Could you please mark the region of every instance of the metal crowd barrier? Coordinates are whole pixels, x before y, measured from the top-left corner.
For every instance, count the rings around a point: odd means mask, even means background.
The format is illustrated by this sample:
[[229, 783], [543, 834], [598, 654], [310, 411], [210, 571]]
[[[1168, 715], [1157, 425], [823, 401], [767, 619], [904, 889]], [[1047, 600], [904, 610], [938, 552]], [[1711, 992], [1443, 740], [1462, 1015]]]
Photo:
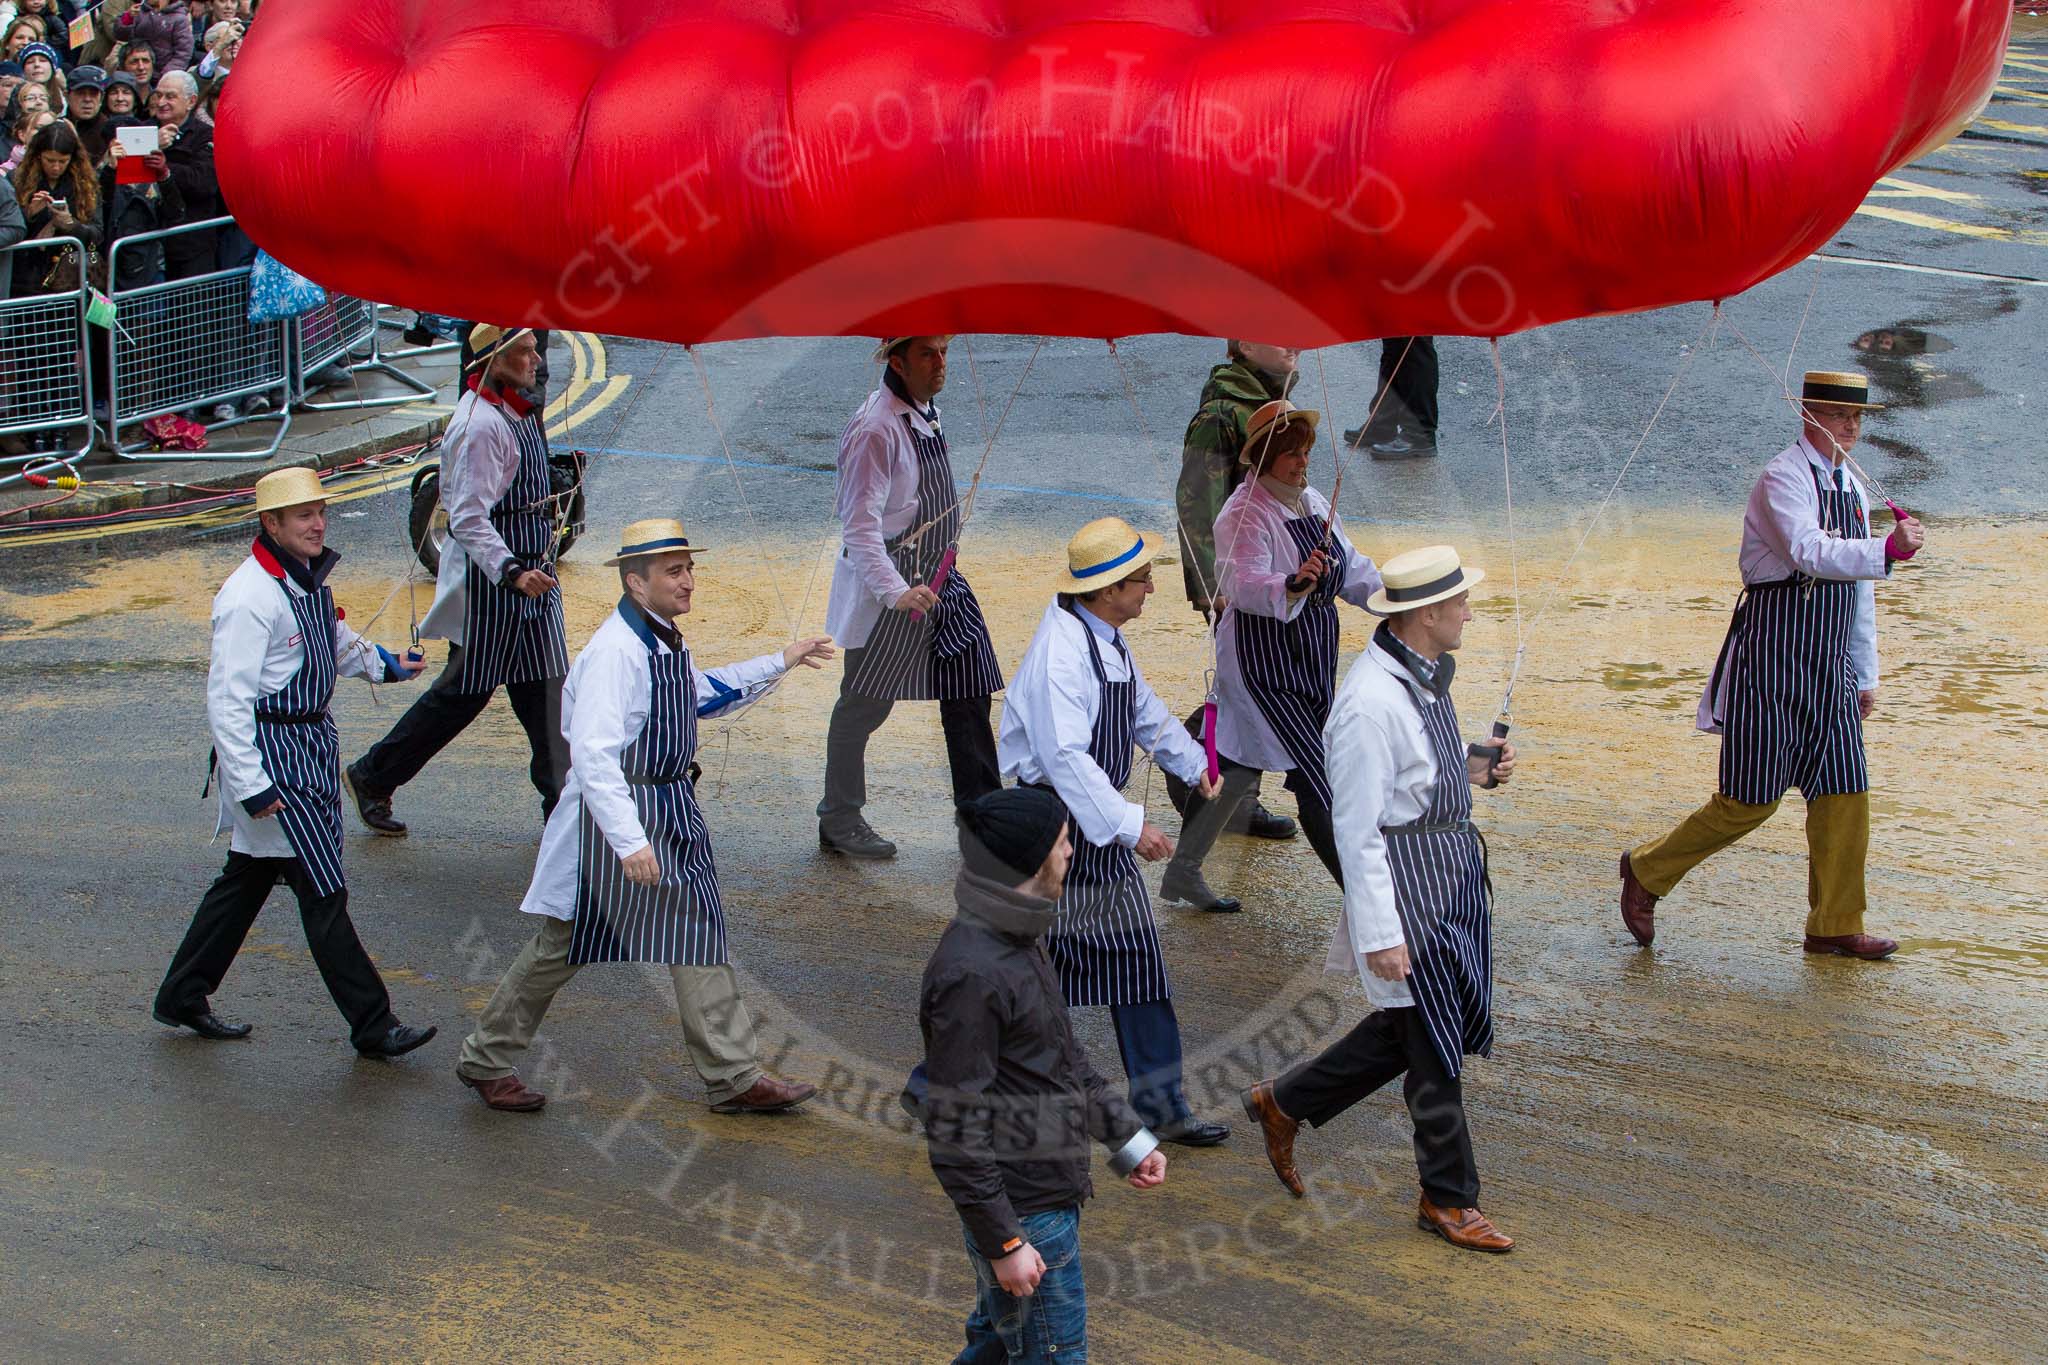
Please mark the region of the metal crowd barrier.
[[[387, 346], [380, 340], [379, 355], [386, 360], [399, 360], [431, 355], [451, 354], [460, 350], [459, 340], [443, 339], [424, 345], [405, 342], [397, 346]], [[391, 305], [380, 304], [376, 306], [378, 327], [402, 333], [410, 327], [404, 315], [416, 315], [414, 310], [397, 308]]]
[[[291, 427], [292, 372], [288, 363], [287, 328], [283, 322], [251, 323], [248, 314], [252, 268], [247, 266], [110, 293], [116, 308], [109, 347], [107, 428], [113, 452], [123, 460], [157, 462], [195, 459], [262, 460], [274, 453]], [[254, 421], [275, 421], [271, 442], [257, 450], [149, 451], [146, 445], [123, 445], [123, 428], [163, 414], [195, 409], [204, 412], [260, 394], [272, 396], [273, 412], [243, 414], [206, 424], [210, 433]], [[117, 239], [107, 253], [109, 281], [119, 280], [119, 258], [181, 235], [217, 229], [234, 221], [225, 217]]]
[[[378, 317], [379, 305], [330, 291], [327, 303], [293, 320], [293, 392], [296, 405], [307, 410], [320, 411], [397, 406], [435, 397], [436, 389], [390, 364], [380, 351]], [[310, 382], [321, 370], [343, 364], [350, 379], [368, 373], [379, 373], [403, 386], [403, 392], [365, 396], [358, 385], [352, 398], [313, 400], [309, 395], [323, 387]]]
[[[63, 468], [92, 448], [95, 438], [85, 346], [84, 313], [90, 284], [82, 267], [76, 289], [0, 299], [0, 438], [53, 431], [59, 442], [54, 449], [17, 455], [0, 454], [0, 484], [17, 481], [26, 473]], [[78, 251], [82, 266], [84, 246], [76, 237], [55, 237], [25, 242], [0, 252], [0, 270], [7, 270], [10, 284], [18, 261], [31, 261], [25, 278], [39, 281], [66, 247]]]

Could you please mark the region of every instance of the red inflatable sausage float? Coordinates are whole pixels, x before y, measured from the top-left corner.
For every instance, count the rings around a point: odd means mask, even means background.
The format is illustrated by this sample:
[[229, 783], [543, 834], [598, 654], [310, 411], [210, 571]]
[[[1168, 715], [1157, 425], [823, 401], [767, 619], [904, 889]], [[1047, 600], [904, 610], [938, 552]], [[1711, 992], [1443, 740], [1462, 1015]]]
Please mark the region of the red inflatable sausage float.
[[298, 0], [266, 9], [226, 89], [218, 137], [219, 174], [231, 207], [260, 245], [331, 288], [453, 315], [690, 342], [763, 335], [1007, 332], [1105, 337], [1166, 330], [1314, 345], [1395, 334], [1496, 335], [1567, 318], [1735, 295], [1828, 241], [1878, 178], [1950, 135], [1979, 110], [2000, 67], [2011, 0], [721, 0]]

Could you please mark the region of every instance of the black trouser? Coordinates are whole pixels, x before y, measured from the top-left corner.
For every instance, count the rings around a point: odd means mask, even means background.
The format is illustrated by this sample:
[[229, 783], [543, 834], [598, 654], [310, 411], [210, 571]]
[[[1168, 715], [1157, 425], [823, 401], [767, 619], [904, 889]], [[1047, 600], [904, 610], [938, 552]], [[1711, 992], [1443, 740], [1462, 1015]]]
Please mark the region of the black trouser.
[[1404, 1093], [1414, 1129], [1414, 1146], [1423, 1193], [1438, 1207], [1463, 1208], [1477, 1206], [1479, 1183], [1462, 1098], [1461, 1081], [1446, 1074], [1417, 1008], [1402, 1007], [1379, 1010], [1367, 1016], [1346, 1036], [1281, 1079], [1274, 1087], [1274, 1099], [1287, 1116], [1320, 1127], [1398, 1076], [1405, 1076]]
[[[350, 767], [352, 781], [363, 791], [387, 797], [418, 775], [425, 765], [484, 711], [496, 691], [458, 691], [462, 648], [452, 645], [446, 666], [428, 690], [419, 696], [389, 732]], [[542, 798], [543, 817], [553, 811], [570, 765], [570, 751], [561, 729], [561, 677], [503, 685], [511, 705], [527, 735], [531, 749], [530, 778]]]
[[1387, 392], [1373, 424], [1375, 439], [1392, 435], [1397, 424], [1418, 435], [1434, 440], [1439, 420], [1439, 362], [1433, 336], [1406, 337], [1396, 336], [1382, 339], [1379, 366], [1380, 389]]
[[[866, 801], [865, 752], [869, 737], [887, 719], [895, 703], [891, 700], [868, 697], [850, 690], [851, 679], [858, 675], [863, 649], [846, 650], [841, 690], [830, 717], [826, 748], [825, 791], [816, 813], [828, 828], [857, 818]], [[991, 697], [985, 696], [938, 701], [956, 805], [1001, 787], [1001, 779], [991, 718]]]
[[289, 885], [298, 901], [306, 942], [329, 992], [350, 1023], [351, 1041], [359, 1047], [381, 1037], [395, 1022], [384, 983], [359, 941], [347, 910], [347, 888], [328, 896], [319, 895], [300, 859], [255, 857], [231, 851], [222, 872], [206, 893], [157, 993], [154, 1010], [170, 1019], [184, 1019], [209, 1008], [209, 996], [218, 989], [256, 917], [280, 879]]
[[1299, 768], [1289, 771], [1284, 784], [1296, 797], [1300, 825], [1307, 840], [1340, 889], [1345, 883], [1334, 835], [1332, 812], [1313, 792]]

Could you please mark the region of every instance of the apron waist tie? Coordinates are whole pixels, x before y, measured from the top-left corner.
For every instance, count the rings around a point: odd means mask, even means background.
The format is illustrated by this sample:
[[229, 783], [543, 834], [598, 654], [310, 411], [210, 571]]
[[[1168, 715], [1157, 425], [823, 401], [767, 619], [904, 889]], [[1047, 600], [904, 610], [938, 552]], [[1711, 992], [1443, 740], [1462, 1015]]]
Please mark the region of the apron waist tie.
[[624, 778], [629, 786], [642, 787], [654, 787], [670, 785], [685, 781], [695, 782], [701, 778], [701, 767], [693, 761], [687, 765], [686, 771], [680, 775], [665, 776], [624, 774]]
[[1383, 827], [1381, 832], [1385, 837], [1414, 836], [1442, 833], [1478, 833], [1477, 828], [1470, 819], [1454, 821], [1430, 822], [1420, 820], [1397, 826]]

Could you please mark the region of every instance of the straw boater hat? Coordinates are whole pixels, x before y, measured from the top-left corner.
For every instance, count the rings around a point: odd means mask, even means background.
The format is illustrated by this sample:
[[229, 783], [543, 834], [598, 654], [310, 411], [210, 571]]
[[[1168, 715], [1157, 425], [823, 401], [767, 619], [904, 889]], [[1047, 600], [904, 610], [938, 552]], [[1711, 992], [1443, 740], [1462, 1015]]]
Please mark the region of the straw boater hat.
[[468, 338], [473, 355], [468, 368], [473, 369], [487, 364], [496, 354], [522, 337], [531, 333], [533, 329], [525, 327], [510, 329], [490, 324], [478, 324], [471, 329]]
[[1319, 411], [1299, 408], [1289, 399], [1282, 398], [1268, 402], [1254, 412], [1248, 423], [1246, 441], [1239, 454], [1239, 464], [1247, 467], [1255, 463], [1255, 455], [1263, 455], [1267, 444], [1275, 437], [1291, 428], [1298, 429], [1305, 425], [1308, 443], [1312, 444], [1320, 417]]
[[1383, 587], [1368, 598], [1367, 610], [1376, 615], [1387, 616], [1417, 609], [1451, 598], [1481, 582], [1485, 576], [1483, 570], [1463, 568], [1455, 547], [1440, 545], [1421, 548], [1400, 554], [1381, 565]]
[[[882, 337], [872, 356], [873, 363], [886, 364], [890, 353], [897, 347], [916, 338], [912, 336]], [[940, 335], [945, 339], [950, 340], [952, 334], [924, 334], [928, 335]]]
[[607, 566], [616, 566], [628, 560], [685, 550], [693, 554], [702, 553], [704, 546], [691, 544], [680, 521], [670, 518], [656, 518], [637, 521], [628, 525], [621, 534], [621, 544], [617, 555], [602, 562]]
[[325, 502], [328, 496], [315, 472], [302, 466], [277, 470], [263, 476], [255, 485], [255, 510], [258, 514], [315, 502]]
[[1802, 402], [1823, 404], [1858, 409], [1881, 409], [1883, 405], [1869, 401], [1868, 380], [1863, 374], [1850, 372], [1807, 371], [1804, 376]]
[[1107, 517], [1088, 523], [1076, 533], [1067, 546], [1067, 572], [1057, 576], [1056, 587], [1059, 592], [1077, 596], [1119, 583], [1156, 558], [1160, 543], [1158, 538], [1136, 531], [1120, 518]]

